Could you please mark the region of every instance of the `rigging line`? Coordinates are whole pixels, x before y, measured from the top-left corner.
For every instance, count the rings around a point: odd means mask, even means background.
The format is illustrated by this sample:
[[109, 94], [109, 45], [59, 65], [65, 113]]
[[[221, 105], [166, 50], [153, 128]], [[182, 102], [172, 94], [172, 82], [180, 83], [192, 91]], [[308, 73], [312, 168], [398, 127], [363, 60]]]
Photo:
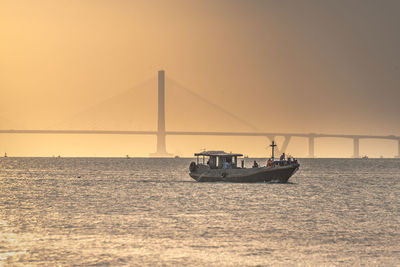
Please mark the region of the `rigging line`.
[[255, 126], [227, 110], [216, 104], [211, 102], [204, 97], [182, 85], [174, 80], [170, 79], [172, 78], [166, 78], [174, 84], [179, 88], [180, 88], [192, 95], [201, 100], [209, 105], [210, 105], [227, 115], [256, 131], [259, 131], [259, 129]]
[[[68, 125], [72, 120], [72, 123], [75, 119], [79, 119], [82, 115], [87, 114], [96, 110], [96, 109], [109, 103], [116, 99], [118, 99], [122, 96], [128, 94], [133, 91], [136, 90], [146, 88], [144, 87], [150, 83], [155, 81], [155, 78], [150, 78], [118, 94], [112, 96], [99, 102], [100, 103], [93, 104], [87, 108], [80, 111], [76, 113], [67, 119], [61, 122], [59, 122], [55, 128], [57, 128], [57, 126], [61, 126], [66, 124]], [[98, 123], [101, 120], [97, 119], [94, 124]]]

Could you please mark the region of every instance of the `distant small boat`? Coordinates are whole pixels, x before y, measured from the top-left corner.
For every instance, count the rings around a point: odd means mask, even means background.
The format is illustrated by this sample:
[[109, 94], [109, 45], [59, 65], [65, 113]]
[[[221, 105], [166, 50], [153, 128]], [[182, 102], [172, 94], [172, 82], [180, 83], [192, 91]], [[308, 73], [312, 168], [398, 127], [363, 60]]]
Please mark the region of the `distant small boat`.
[[248, 155], [245, 155], [244, 158], [247, 159], [249, 158]]
[[126, 158], [129, 159], [130, 158], [129, 155], [126, 155]]
[[179, 158], [181, 157], [177, 155], [173, 158], [179, 159], [177, 158]]
[[368, 157], [369, 156], [365, 155], [361, 158], [364, 159], [368, 159]]
[[4, 155], [4, 157], [8, 157], [6, 152]]

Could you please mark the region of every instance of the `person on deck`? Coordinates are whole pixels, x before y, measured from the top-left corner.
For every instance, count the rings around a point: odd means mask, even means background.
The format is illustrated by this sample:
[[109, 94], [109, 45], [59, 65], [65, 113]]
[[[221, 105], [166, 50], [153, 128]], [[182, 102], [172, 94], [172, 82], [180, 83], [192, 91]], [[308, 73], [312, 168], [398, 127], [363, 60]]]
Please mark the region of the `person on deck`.
[[284, 166], [285, 164], [285, 153], [282, 153], [281, 157], [280, 155], [279, 166]]
[[255, 161], [254, 160], [253, 167], [254, 168], [258, 168], [259, 166], [257, 162]]
[[267, 166], [268, 168], [273, 167], [273, 162], [271, 158], [269, 158], [269, 160], [267, 162]]
[[231, 166], [229, 162], [225, 161], [223, 165], [223, 169], [229, 169]]

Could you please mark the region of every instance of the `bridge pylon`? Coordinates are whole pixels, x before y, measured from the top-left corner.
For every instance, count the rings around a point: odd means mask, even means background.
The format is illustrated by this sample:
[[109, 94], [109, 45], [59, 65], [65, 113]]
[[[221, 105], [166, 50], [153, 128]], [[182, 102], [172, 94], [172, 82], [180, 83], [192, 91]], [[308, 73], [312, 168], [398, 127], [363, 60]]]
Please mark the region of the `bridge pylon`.
[[396, 156], [394, 157], [399, 158], [400, 158], [400, 139], [396, 140], [398, 141], [398, 151]]
[[159, 72], [158, 70], [158, 117], [157, 140], [157, 149], [156, 153], [153, 153], [149, 155], [152, 157], [172, 157], [172, 154], [167, 153], [166, 150], [166, 139], [165, 116], [165, 72], [164, 70], [160, 70]]

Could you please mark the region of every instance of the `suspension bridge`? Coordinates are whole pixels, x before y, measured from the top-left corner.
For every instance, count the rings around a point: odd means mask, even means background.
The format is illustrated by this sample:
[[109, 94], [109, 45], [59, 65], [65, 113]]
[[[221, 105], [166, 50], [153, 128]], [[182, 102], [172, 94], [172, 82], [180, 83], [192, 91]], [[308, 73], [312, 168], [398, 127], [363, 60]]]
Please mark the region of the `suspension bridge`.
[[[165, 108], [165, 71], [161, 69], [158, 73], [158, 122], [156, 131], [139, 131], [107, 130], [30, 130], [6, 129], [0, 130], [0, 133], [7, 134], [75, 134], [110, 135], [155, 135], [157, 138], [156, 152], [149, 155], [155, 157], [169, 157], [173, 156], [166, 151], [166, 136], [229, 136], [266, 137], [271, 141], [276, 139], [276, 137], [283, 137], [283, 142], [280, 147], [279, 152], [285, 152], [290, 142], [292, 137], [300, 137], [308, 140], [308, 157], [315, 158], [315, 140], [318, 138], [338, 138], [351, 139], [353, 142], [353, 158], [360, 158], [360, 139], [372, 139], [391, 140], [397, 143], [397, 153], [396, 157], [400, 158], [400, 136], [390, 135], [360, 135], [338, 134], [308, 133], [295, 133], [273, 132], [258, 132], [260, 131], [246, 132], [204, 131], [166, 131]], [[213, 105], [220, 109], [244, 124], [251, 125], [229, 112], [211, 103]], [[191, 91], [191, 93], [207, 102], [207, 100]]]

